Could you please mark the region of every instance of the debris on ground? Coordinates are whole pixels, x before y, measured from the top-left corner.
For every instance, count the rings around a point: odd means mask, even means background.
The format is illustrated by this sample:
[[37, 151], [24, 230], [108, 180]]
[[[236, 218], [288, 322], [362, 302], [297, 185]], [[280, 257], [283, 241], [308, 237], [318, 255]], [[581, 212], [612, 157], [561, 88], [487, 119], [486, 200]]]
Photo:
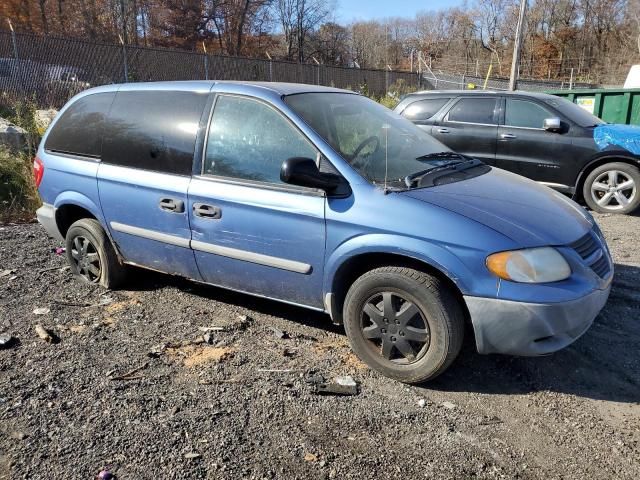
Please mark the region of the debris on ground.
[[418, 406], [422, 408], [426, 406], [426, 402], [427, 403], [425, 399], [419, 399], [418, 404]]
[[45, 315], [50, 313], [50, 308], [46, 307], [38, 307], [33, 310], [33, 314], [38, 315]]
[[0, 337], [0, 349], [7, 349], [12, 347], [17, 344], [18, 340], [14, 337], [8, 334], [1, 334]]
[[304, 460], [308, 462], [316, 462], [318, 459], [317, 455], [314, 454], [310, 452], [306, 452], [304, 455]]
[[201, 457], [202, 455], [196, 452], [189, 452], [191, 453], [186, 453], [184, 456], [184, 458], [189, 459], [196, 459]]
[[275, 327], [270, 327], [270, 328], [273, 332], [275, 337], [279, 339], [288, 339], [290, 338], [287, 332], [281, 330]]
[[215, 336], [209, 331], [203, 335], [203, 338], [204, 342], [210, 345], [214, 343], [215, 339]]
[[4, 270], [0, 272], [0, 277], [3, 277], [11, 275], [16, 272], [14, 271], [16, 270]]
[[106, 469], [102, 469], [98, 474], [96, 478], [96, 480], [115, 480], [115, 476], [108, 470]]
[[51, 331], [46, 329], [41, 325], [37, 323], [34, 328], [37, 335], [43, 340], [48, 343], [57, 343], [60, 339]]
[[54, 253], [57, 255], [61, 255], [65, 253], [66, 252], [66, 248], [64, 247], [56, 247], [51, 249], [52, 253]]
[[448, 401], [446, 401], [442, 403], [442, 406], [448, 409], [455, 409], [456, 407], [457, 406], [453, 403]]
[[109, 376], [109, 380], [134, 380], [144, 378], [142, 375], [134, 375], [147, 367], [149, 363], [144, 363], [143, 365], [138, 367], [123, 374], [115, 376]]
[[358, 383], [350, 376], [338, 376], [327, 382], [322, 375], [313, 375], [306, 380], [312, 387], [312, 392], [322, 395], [357, 395], [359, 392]]

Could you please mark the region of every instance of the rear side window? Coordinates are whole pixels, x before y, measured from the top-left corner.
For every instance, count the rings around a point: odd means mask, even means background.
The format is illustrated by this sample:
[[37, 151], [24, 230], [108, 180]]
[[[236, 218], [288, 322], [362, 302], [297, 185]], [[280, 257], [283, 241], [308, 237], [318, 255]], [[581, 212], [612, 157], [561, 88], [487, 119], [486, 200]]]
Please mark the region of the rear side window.
[[437, 113], [451, 98], [434, 98], [432, 99], [419, 100], [408, 105], [402, 112], [402, 116], [412, 121], [422, 121], [427, 120]]
[[112, 164], [173, 174], [191, 175], [196, 136], [199, 123], [206, 101], [206, 94], [178, 91], [130, 91], [118, 93], [111, 109], [105, 129], [103, 148], [103, 162]]
[[107, 114], [115, 96], [114, 92], [87, 95], [81, 98], [68, 107], [54, 125], [46, 140], [45, 149], [54, 152], [72, 154], [96, 158], [100, 158], [101, 152], [102, 134]]
[[542, 129], [544, 121], [547, 118], [555, 116], [540, 105], [530, 101], [507, 98], [505, 109], [505, 126], [533, 128]]
[[455, 104], [453, 108], [449, 111], [448, 118], [449, 121], [483, 124], [496, 124], [495, 114], [496, 98], [463, 98]]

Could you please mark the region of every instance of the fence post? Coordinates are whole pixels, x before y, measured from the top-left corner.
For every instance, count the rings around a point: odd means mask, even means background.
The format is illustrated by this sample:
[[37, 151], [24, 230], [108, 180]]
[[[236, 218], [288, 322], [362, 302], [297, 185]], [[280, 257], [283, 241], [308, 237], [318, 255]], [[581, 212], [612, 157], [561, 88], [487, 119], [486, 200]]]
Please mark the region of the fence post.
[[204, 62], [205, 76], [205, 80], [209, 80], [208, 69], [209, 64], [208, 57], [208, 56], [205, 52], [204, 57]]
[[462, 76], [461, 89], [464, 90], [465, 90], [465, 75], [463, 74]]
[[122, 38], [122, 36], [118, 35], [119, 37], [122, 48], [123, 62], [124, 83], [128, 83], [128, 66], [127, 61], [126, 46]]

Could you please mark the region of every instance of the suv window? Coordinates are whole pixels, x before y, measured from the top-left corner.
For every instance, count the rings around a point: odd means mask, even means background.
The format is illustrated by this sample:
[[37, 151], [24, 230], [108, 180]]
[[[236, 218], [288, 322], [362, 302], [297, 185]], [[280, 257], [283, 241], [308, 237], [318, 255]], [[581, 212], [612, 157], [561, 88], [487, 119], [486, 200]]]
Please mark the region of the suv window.
[[410, 104], [402, 111], [402, 116], [413, 121], [420, 121], [427, 120], [437, 113], [451, 98], [434, 98], [432, 99], [426, 99], [417, 101]]
[[53, 152], [66, 153], [99, 158], [101, 154], [101, 136], [107, 114], [115, 96], [114, 92], [87, 95], [81, 98], [68, 107], [54, 125], [46, 140], [45, 149]]
[[107, 163], [174, 174], [191, 175], [197, 130], [206, 101], [206, 94], [180, 91], [130, 91], [117, 94], [110, 112], [104, 135], [103, 152], [103, 161]]
[[448, 121], [484, 124], [496, 124], [495, 116], [496, 98], [461, 98], [448, 113]]
[[304, 157], [316, 159], [317, 151], [311, 144], [284, 116], [271, 107], [259, 101], [235, 96], [219, 96], [215, 104], [208, 137], [203, 173], [235, 178], [274, 183], [280, 183], [280, 169], [284, 160], [293, 157]]
[[544, 121], [547, 118], [555, 116], [544, 108], [536, 103], [530, 101], [517, 99], [507, 98], [505, 109], [505, 126], [533, 128], [542, 129]]

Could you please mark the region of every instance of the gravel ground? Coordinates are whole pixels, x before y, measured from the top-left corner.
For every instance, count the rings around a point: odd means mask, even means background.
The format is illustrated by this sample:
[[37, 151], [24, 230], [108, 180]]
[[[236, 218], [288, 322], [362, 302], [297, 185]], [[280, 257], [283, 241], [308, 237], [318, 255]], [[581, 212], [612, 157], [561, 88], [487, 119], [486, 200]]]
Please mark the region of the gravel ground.
[[[469, 341], [449, 372], [424, 387], [407, 387], [369, 371], [350, 351], [342, 328], [333, 326], [326, 316], [145, 271], [135, 271], [127, 289], [109, 292], [73, 281], [63, 259], [50, 251], [55, 245], [37, 224], [0, 226], [0, 331], [17, 337], [17, 344], [0, 351], [0, 478], [93, 479], [104, 466], [122, 479], [216, 478], [534, 478], [640, 478], [640, 236], [640, 217], [597, 216], [616, 260], [616, 275], [610, 300], [587, 334], [566, 350], [541, 359], [477, 355]], [[318, 396], [304, 380], [314, 371], [327, 377], [350, 374], [361, 384], [359, 396]], [[46, 343], [34, 331], [37, 323], [54, 332], [59, 343]], [[211, 332], [213, 345], [197, 343], [203, 327], [224, 326], [225, 330]], [[48, 308], [50, 313], [35, 315], [35, 308]]]

